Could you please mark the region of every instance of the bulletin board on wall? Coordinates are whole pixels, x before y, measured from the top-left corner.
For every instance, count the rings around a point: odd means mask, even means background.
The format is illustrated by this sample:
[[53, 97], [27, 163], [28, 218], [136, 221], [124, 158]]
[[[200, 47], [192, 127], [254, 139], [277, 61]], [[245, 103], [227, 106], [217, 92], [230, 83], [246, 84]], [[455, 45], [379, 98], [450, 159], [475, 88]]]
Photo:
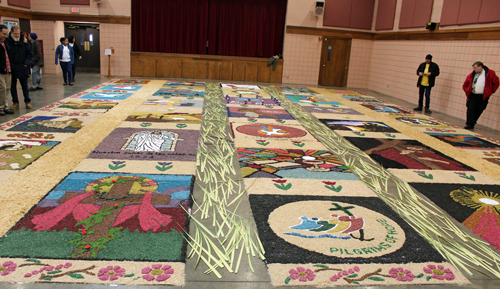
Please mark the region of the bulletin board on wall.
[[4, 19], [3, 21], [3, 25], [7, 26], [8, 30], [10, 31], [12, 26], [18, 26], [19, 24], [20, 23], [16, 20], [12, 20]]

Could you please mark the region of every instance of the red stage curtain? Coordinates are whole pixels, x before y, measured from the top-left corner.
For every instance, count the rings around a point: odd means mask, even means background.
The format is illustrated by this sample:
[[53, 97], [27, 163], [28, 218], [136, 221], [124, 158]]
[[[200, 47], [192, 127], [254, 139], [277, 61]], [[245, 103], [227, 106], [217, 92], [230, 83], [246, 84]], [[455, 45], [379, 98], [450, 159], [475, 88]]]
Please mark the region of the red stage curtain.
[[209, 0], [132, 0], [132, 50], [144, 52], [181, 53], [190, 54], [206, 54], [207, 29], [208, 17], [208, 8]]
[[285, 27], [285, 23], [287, 0], [245, 0], [241, 1], [229, 0], [210, 0], [209, 27], [209, 31], [208, 35], [209, 45], [208, 54], [217, 55], [259, 57], [270, 57], [274, 55], [282, 53], [284, 31]]
[[208, 42], [208, 54], [217, 55], [257, 57], [271, 57], [282, 52], [287, 0], [189, 0], [132, 0], [132, 51], [196, 54], [207, 54], [207, 40]]

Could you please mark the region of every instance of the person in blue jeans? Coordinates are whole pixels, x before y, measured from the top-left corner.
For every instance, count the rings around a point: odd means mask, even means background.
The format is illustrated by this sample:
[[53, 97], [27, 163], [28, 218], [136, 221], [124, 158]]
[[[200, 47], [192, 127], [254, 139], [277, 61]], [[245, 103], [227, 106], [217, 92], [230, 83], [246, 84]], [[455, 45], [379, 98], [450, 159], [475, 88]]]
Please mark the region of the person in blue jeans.
[[66, 37], [61, 37], [60, 40], [61, 44], [56, 48], [55, 57], [55, 64], [57, 65], [59, 61], [63, 73], [63, 77], [64, 81], [63, 85], [67, 85], [69, 81], [69, 86], [72, 86], [72, 66], [74, 62], [74, 52], [72, 47], [68, 45], [70, 43]]

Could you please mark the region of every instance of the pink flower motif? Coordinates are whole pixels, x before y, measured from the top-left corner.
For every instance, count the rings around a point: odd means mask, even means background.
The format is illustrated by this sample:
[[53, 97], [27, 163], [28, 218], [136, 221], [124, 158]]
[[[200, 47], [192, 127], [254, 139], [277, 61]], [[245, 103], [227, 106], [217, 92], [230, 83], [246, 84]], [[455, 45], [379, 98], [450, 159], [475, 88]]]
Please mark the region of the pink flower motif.
[[23, 276], [26, 277], [30, 277], [33, 275], [31, 273], [27, 273]]
[[435, 279], [442, 280], [446, 279], [446, 280], [450, 281], [455, 279], [455, 277], [452, 271], [448, 268], [445, 269], [444, 266], [440, 265], [437, 266], [435, 265], [430, 264], [423, 268], [424, 272], [428, 274], [432, 274], [431, 277]]
[[306, 269], [302, 267], [297, 267], [297, 269], [292, 269], [289, 271], [290, 275], [289, 277], [293, 280], [295, 280], [297, 279], [302, 282], [310, 281], [314, 280], [315, 276], [316, 276], [314, 273], [311, 269]]
[[402, 282], [406, 281], [410, 282], [411, 281], [415, 278], [415, 275], [410, 272], [412, 271], [408, 270], [405, 270], [401, 267], [397, 268], [394, 268], [390, 269], [389, 273], [392, 277], [393, 278], [397, 279], [398, 281], [402, 281]]
[[68, 262], [66, 263], [65, 264], [63, 267], [65, 268], [68, 268], [72, 266], [72, 263]]
[[357, 266], [354, 266], [353, 269], [355, 272], [359, 272], [360, 270], [361, 269]]
[[15, 271], [17, 267], [17, 264], [12, 262], [13, 261], [5, 261], [0, 267], [0, 275], [4, 276], [9, 274]]
[[59, 270], [63, 268], [64, 265], [62, 264], [60, 264], [56, 266], [55, 269], [55, 270]]
[[123, 277], [126, 271], [125, 269], [120, 267], [121, 266], [110, 266], [112, 265], [105, 267], [100, 269], [97, 275], [100, 280], [105, 281], [109, 280], [112, 281], [116, 280], [120, 277]]
[[159, 282], [164, 281], [170, 278], [171, 275], [174, 274], [174, 269], [172, 269], [170, 265], [155, 264], [150, 267], [146, 267], [142, 269], [141, 273], [146, 275], [142, 277], [148, 281], [153, 281], [155, 280]]

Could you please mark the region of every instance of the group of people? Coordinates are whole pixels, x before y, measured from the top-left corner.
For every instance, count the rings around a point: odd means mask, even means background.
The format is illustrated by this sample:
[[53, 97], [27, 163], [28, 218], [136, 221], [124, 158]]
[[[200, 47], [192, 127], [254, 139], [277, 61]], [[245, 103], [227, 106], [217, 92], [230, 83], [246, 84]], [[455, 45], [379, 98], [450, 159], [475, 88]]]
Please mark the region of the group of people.
[[[22, 34], [20, 26], [12, 26], [10, 33], [6, 25], [0, 25], [0, 117], [9, 114], [13, 114], [15, 109], [19, 109], [19, 100], [17, 90], [17, 81], [19, 80], [23, 93], [25, 106], [28, 110], [32, 108], [29, 92], [43, 89], [41, 74], [41, 69], [44, 65], [40, 43], [37, 39], [38, 37], [36, 33], [30, 33], [27, 38]], [[81, 53], [78, 46], [75, 42], [75, 37], [70, 35], [69, 40], [64, 37], [60, 39], [61, 45], [57, 46], [55, 57], [55, 65], [59, 62], [63, 72], [64, 85], [73, 85], [76, 72], [76, 64], [77, 60], [82, 58]], [[28, 89], [28, 81], [30, 73], [32, 76], [32, 87]], [[12, 97], [12, 106], [8, 107], [8, 99], [9, 93]]]
[[60, 40], [61, 44], [56, 48], [55, 59], [55, 66], [59, 63], [63, 72], [63, 77], [64, 81], [63, 85], [67, 85], [69, 81], [70, 87], [75, 80], [76, 68], [77, 61], [82, 58], [82, 56], [78, 46], [75, 41], [75, 36], [69, 36], [69, 38], [61, 37]]
[[[466, 104], [467, 108], [465, 129], [474, 129], [479, 118], [487, 106], [490, 96], [498, 90], [500, 81], [498, 77], [494, 71], [485, 66], [482, 62], [478, 61], [473, 63], [473, 71], [467, 77], [462, 87], [466, 95], [467, 99]], [[419, 87], [419, 100], [418, 107], [413, 109], [420, 112], [423, 108], [425, 113], [430, 114], [430, 93], [435, 84], [435, 79], [440, 73], [439, 65], [432, 61], [432, 55], [426, 55], [425, 61], [419, 65], [416, 72], [419, 77], [417, 83], [417, 87]], [[425, 108], [423, 105], [424, 93], [425, 95]]]

